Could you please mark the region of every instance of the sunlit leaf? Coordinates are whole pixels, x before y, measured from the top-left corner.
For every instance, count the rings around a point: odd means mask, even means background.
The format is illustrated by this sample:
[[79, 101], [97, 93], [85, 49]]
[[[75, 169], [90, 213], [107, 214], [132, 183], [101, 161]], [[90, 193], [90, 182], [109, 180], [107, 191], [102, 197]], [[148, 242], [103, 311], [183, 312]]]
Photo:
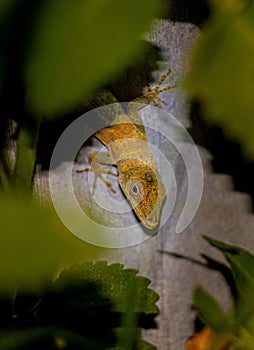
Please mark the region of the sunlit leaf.
[[101, 85], [111, 80], [115, 74], [136, 57], [140, 46], [140, 39], [144, 31], [148, 30], [151, 21], [161, 10], [162, 0], [124, 0], [120, 1], [106, 0], [76, 0], [72, 1], [66, 0], [49, 0], [44, 3], [34, 31], [33, 45], [30, 53], [25, 72], [28, 98], [31, 106], [35, 111], [45, 114], [51, 114], [73, 106], [84, 99], [85, 94], [90, 93]]
[[0, 195], [0, 210], [1, 216], [0, 223], [1, 227], [0, 236], [0, 293], [9, 292], [18, 286], [22, 289], [27, 290], [39, 290], [46, 287], [51, 282], [53, 277], [64, 267], [76, 261], [82, 261], [91, 257], [96, 253], [96, 249], [77, 238], [63, 226], [57, 217], [53, 209], [52, 210], [40, 207], [33, 202], [30, 202], [21, 196], [8, 196]]
[[198, 41], [197, 47], [194, 52], [191, 71], [186, 83], [187, 88], [200, 100], [204, 109], [204, 114], [208, 121], [222, 126], [227, 134], [241, 142], [247, 154], [254, 159], [254, 101], [253, 97], [254, 93], [254, 67], [253, 63], [254, 51], [254, 1], [239, 0], [225, 1], [213, 0], [213, 13]]

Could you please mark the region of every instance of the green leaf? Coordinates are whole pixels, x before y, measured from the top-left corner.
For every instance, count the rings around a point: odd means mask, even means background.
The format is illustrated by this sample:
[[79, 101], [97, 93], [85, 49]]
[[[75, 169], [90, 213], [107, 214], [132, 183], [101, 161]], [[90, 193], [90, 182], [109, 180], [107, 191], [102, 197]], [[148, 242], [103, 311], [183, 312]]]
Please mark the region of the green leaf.
[[[154, 345], [149, 342], [145, 341], [141, 338], [141, 330], [139, 329], [134, 329], [118, 328], [114, 330], [118, 340], [117, 341], [117, 346], [106, 350], [118, 350], [122, 349], [127, 350], [134, 350], [132, 349], [139, 350], [155, 350], [157, 349]], [[122, 345], [122, 340], [128, 331], [136, 332], [136, 336], [134, 344], [131, 345], [133, 346], [126, 347], [129, 345]]]
[[205, 235], [202, 237], [212, 245], [221, 251], [230, 262], [237, 261], [240, 267], [244, 269], [250, 276], [250, 277], [254, 278], [254, 255], [252, 254], [247, 250], [238, 246], [231, 245], [221, 241], [217, 240]]
[[72, 107], [84, 100], [84, 96], [91, 93], [101, 85], [107, 83], [128, 64], [136, 58], [140, 49], [140, 39], [143, 33], [148, 30], [151, 20], [160, 13], [162, 6], [162, 0], [124, 0], [120, 1], [106, 0], [76, 0], [72, 1], [66, 0], [49, 0], [44, 3], [34, 31], [33, 43], [25, 71], [28, 98], [31, 107], [34, 111], [48, 115], [56, 113]]
[[254, 93], [254, 67], [253, 63], [254, 49], [254, 2], [241, 0], [225, 1], [212, 0], [213, 7], [212, 16], [205, 27], [194, 52], [191, 71], [186, 81], [186, 86], [190, 92], [201, 100], [204, 110], [204, 115], [210, 123], [219, 125], [224, 128], [225, 132], [233, 138], [241, 142], [246, 153], [254, 159], [254, 101], [253, 97]]
[[[148, 345], [142, 341], [140, 333], [140, 327], [149, 328], [154, 327], [154, 318], [158, 312], [155, 302], [158, 298], [157, 294], [146, 286], [151, 282], [147, 279], [137, 275], [137, 271], [130, 269], [124, 269], [121, 264], [115, 264], [109, 265], [105, 262], [86, 262], [79, 265], [76, 264], [69, 269], [62, 272], [58, 279], [53, 284], [49, 292], [45, 293], [36, 313], [38, 319], [40, 323], [47, 327], [55, 325], [62, 327], [66, 329], [71, 329], [93, 340], [97, 340], [100, 333], [100, 340], [109, 347], [113, 349], [116, 342], [120, 349], [123, 344], [125, 349], [149, 349]], [[129, 337], [128, 345], [124, 340], [127, 333]], [[129, 323], [124, 322], [127, 314]], [[135, 317], [128, 317], [131, 315]]]
[[32, 186], [32, 180], [35, 168], [36, 153], [38, 137], [40, 125], [40, 119], [36, 119], [32, 120], [34, 121], [28, 120], [24, 123], [20, 129], [17, 144], [16, 160], [15, 165], [14, 180], [13, 182], [17, 189], [22, 190], [24, 194], [26, 190], [27, 194], [31, 194]]
[[17, 2], [17, 0], [0, 0], [0, 19], [1, 19], [5, 16], [9, 9], [11, 9]]
[[227, 259], [229, 261], [232, 273], [238, 294], [238, 298], [235, 303], [234, 312], [234, 316], [236, 321], [241, 324], [250, 329], [254, 326], [254, 302], [253, 298], [254, 288], [254, 256], [248, 251], [242, 248], [224, 243], [224, 242], [217, 240], [207, 236], [203, 237], [212, 245], [221, 251], [222, 253]]
[[254, 285], [254, 256], [247, 250], [240, 247], [231, 245], [204, 235], [203, 238], [207, 241], [213, 246], [220, 250], [230, 263], [235, 283], [238, 288], [239, 293], [246, 287], [247, 289]]
[[[54, 282], [42, 293], [36, 295], [17, 292], [16, 297], [8, 307], [11, 305], [12, 316], [3, 315], [3, 308], [6, 309], [6, 298], [0, 298], [1, 321], [0, 344], [0, 349], [52, 349], [59, 348], [102, 350], [108, 349], [152, 350], [156, 349], [153, 345], [144, 341], [141, 336], [141, 327], [152, 328], [148, 321], [154, 318], [155, 314], [148, 314], [152, 311], [158, 310], [152, 301], [151, 294], [157, 297], [156, 293], [147, 288], [147, 278], [136, 276], [137, 270], [124, 269], [119, 263], [108, 266], [105, 262], [91, 263], [87, 262], [79, 265], [75, 265], [61, 273], [58, 279]], [[129, 298], [126, 302], [128, 291], [118, 293], [114, 292], [127, 282], [131, 289], [133, 285], [137, 286], [136, 290], [142, 289], [142, 293], [129, 293]], [[132, 314], [137, 315], [133, 324], [126, 324], [122, 322], [123, 314]], [[122, 340], [127, 333], [132, 341], [122, 347]], [[150, 305], [141, 301], [136, 302], [136, 298], [147, 297]], [[140, 307], [138, 312], [131, 307], [132, 302]], [[117, 311], [121, 304], [121, 312]]]
[[225, 344], [230, 345], [230, 349], [253, 349], [254, 329], [254, 304], [253, 300], [254, 286], [254, 256], [248, 251], [240, 247], [225, 243], [207, 236], [203, 236], [203, 238], [220, 251], [225, 256], [229, 263], [237, 290], [238, 293], [236, 297], [232, 308], [228, 315], [225, 314], [215, 299], [200, 287], [195, 290], [194, 297], [194, 304], [198, 310], [200, 319], [217, 333], [219, 342], [221, 332], [222, 334], [222, 339]]
[[226, 315], [216, 299], [201, 287], [198, 287], [194, 292], [193, 301], [198, 310], [199, 316], [202, 321], [216, 332], [220, 333], [230, 331], [230, 326], [228, 316]]
[[[52, 208], [41, 208], [37, 203], [28, 201], [26, 196], [18, 195], [6, 196], [0, 193], [1, 230], [0, 235], [0, 294], [10, 292], [17, 287], [29, 291], [38, 291], [45, 288], [52, 280], [53, 278], [63, 267], [76, 261], [81, 261], [91, 258], [98, 250], [94, 247], [85, 243], [77, 238], [63, 226]], [[89, 225], [86, 230], [90, 230]]]
[[[104, 260], [96, 263], [89, 262], [85, 262], [80, 265], [73, 265], [70, 269], [63, 272], [55, 283], [55, 287], [58, 290], [62, 290], [71, 283], [76, 284], [77, 281], [85, 280], [100, 286], [100, 293], [106, 298], [110, 299], [114, 306], [114, 311], [119, 312], [133, 312], [149, 314], [158, 314], [158, 307], [154, 304], [158, 299], [158, 295], [152, 290], [148, 288], [150, 280], [141, 276], [137, 276], [138, 271], [133, 269], [124, 269], [122, 264], [115, 264], [109, 265]], [[128, 309], [130, 295], [132, 297], [131, 304]]]
[[73, 349], [102, 350], [106, 348], [99, 342], [93, 341], [79, 334], [72, 331], [63, 329], [56, 327], [36, 327], [32, 328], [25, 329], [0, 333], [0, 350], [13, 349], [17, 350], [26, 349], [34, 349], [38, 350], [51, 349], [61, 349], [68, 348]]
[[[236, 349], [251, 350], [253, 350], [254, 348], [254, 334], [247, 331], [245, 328], [241, 327], [239, 331], [239, 340], [236, 344]], [[234, 350], [234, 348], [232, 349]]]
[[155, 350], [157, 349], [156, 346], [155, 346], [152, 344], [143, 340], [139, 340], [141, 341], [136, 345], [136, 350]]

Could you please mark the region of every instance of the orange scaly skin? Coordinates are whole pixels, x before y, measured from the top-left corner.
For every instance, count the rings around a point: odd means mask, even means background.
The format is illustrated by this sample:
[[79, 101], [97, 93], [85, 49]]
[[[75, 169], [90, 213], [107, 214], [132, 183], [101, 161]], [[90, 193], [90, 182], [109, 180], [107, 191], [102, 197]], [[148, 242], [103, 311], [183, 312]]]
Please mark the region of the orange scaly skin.
[[[137, 103], [141, 103], [138, 108], [140, 109], [151, 103], [164, 102], [157, 96], [160, 92], [168, 90], [174, 87], [168, 85], [160, 89], [160, 86], [170, 72], [162, 76], [157, 86], [153, 89], [149, 88], [146, 94], [128, 104], [128, 115], [116, 105], [110, 112], [115, 116], [111, 125], [100, 130], [94, 135], [108, 148], [108, 153], [98, 152], [93, 152], [90, 156], [91, 168], [77, 171], [93, 171], [96, 177], [95, 184], [99, 176], [105, 183], [114, 192], [110, 183], [102, 177], [102, 173], [108, 173], [115, 175], [101, 164], [109, 164], [117, 166], [118, 172], [118, 181], [122, 190], [131, 204], [133, 209], [145, 228], [154, 229], [159, 223], [161, 211], [165, 197], [165, 190], [158, 169], [156, 162], [151, 152], [142, 121], [137, 109]], [[107, 100], [107, 94], [109, 94], [109, 101], [113, 99], [109, 92], [105, 91], [100, 94], [99, 98], [101, 103], [105, 104]]]

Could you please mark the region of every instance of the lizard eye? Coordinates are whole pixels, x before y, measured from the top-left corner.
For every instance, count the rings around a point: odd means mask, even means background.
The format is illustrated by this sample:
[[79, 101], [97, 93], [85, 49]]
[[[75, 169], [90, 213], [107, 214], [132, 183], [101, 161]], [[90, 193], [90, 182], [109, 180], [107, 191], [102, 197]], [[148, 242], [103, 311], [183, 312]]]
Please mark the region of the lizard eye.
[[136, 196], [139, 192], [139, 189], [137, 185], [135, 184], [133, 184], [131, 190]]
[[130, 187], [130, 195], [135, 199], [137, 199], [140, 195], [142, 191], [141, 187], [141, 183], [139, 181], [136, 181], [132, 182], [132, 183]]

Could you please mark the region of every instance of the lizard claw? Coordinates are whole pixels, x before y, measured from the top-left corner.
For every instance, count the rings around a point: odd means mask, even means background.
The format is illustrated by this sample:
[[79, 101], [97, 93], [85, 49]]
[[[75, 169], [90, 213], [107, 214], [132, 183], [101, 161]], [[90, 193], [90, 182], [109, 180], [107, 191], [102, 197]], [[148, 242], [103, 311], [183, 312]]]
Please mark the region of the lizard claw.
[[77, 173], [88, 172], [93, 172], [95, 176], [94, 182], [93, 185], [93, 189], [92, 193], [94, 196], [97, 186], [97, 179], [100, 178], [113, 193], [117, 193], [116, 192], [113, 187], [111, 182], [105, 179], [102, 175], [103, 174], [109, 174], [115, 176], [119, 176], [110, 170], [106, 170], [105, 167], [100, 166], [100, 170], [96, 169], [96, 172], [91, 166], [91, 168], [77, 169], [76, 171]]
[[157, 95], [161, 94], [160, 93], [171, 89], [176, 87], [176, 85], [167, 85], [163, 87], [161, 87], [161, 85], [165, 80], [167, 77], [171, 72], [170, 68], [165, 74], [163, 74], [159, 80], [158, 84], [153, 88], [149, 85], [147, 86], [147, 90], [145, 94], [150, 99], [150, 103], [152, 102], [156, 106], [159, 104], [157, 103], [162, 103], [166, 105], [167, 103]]

